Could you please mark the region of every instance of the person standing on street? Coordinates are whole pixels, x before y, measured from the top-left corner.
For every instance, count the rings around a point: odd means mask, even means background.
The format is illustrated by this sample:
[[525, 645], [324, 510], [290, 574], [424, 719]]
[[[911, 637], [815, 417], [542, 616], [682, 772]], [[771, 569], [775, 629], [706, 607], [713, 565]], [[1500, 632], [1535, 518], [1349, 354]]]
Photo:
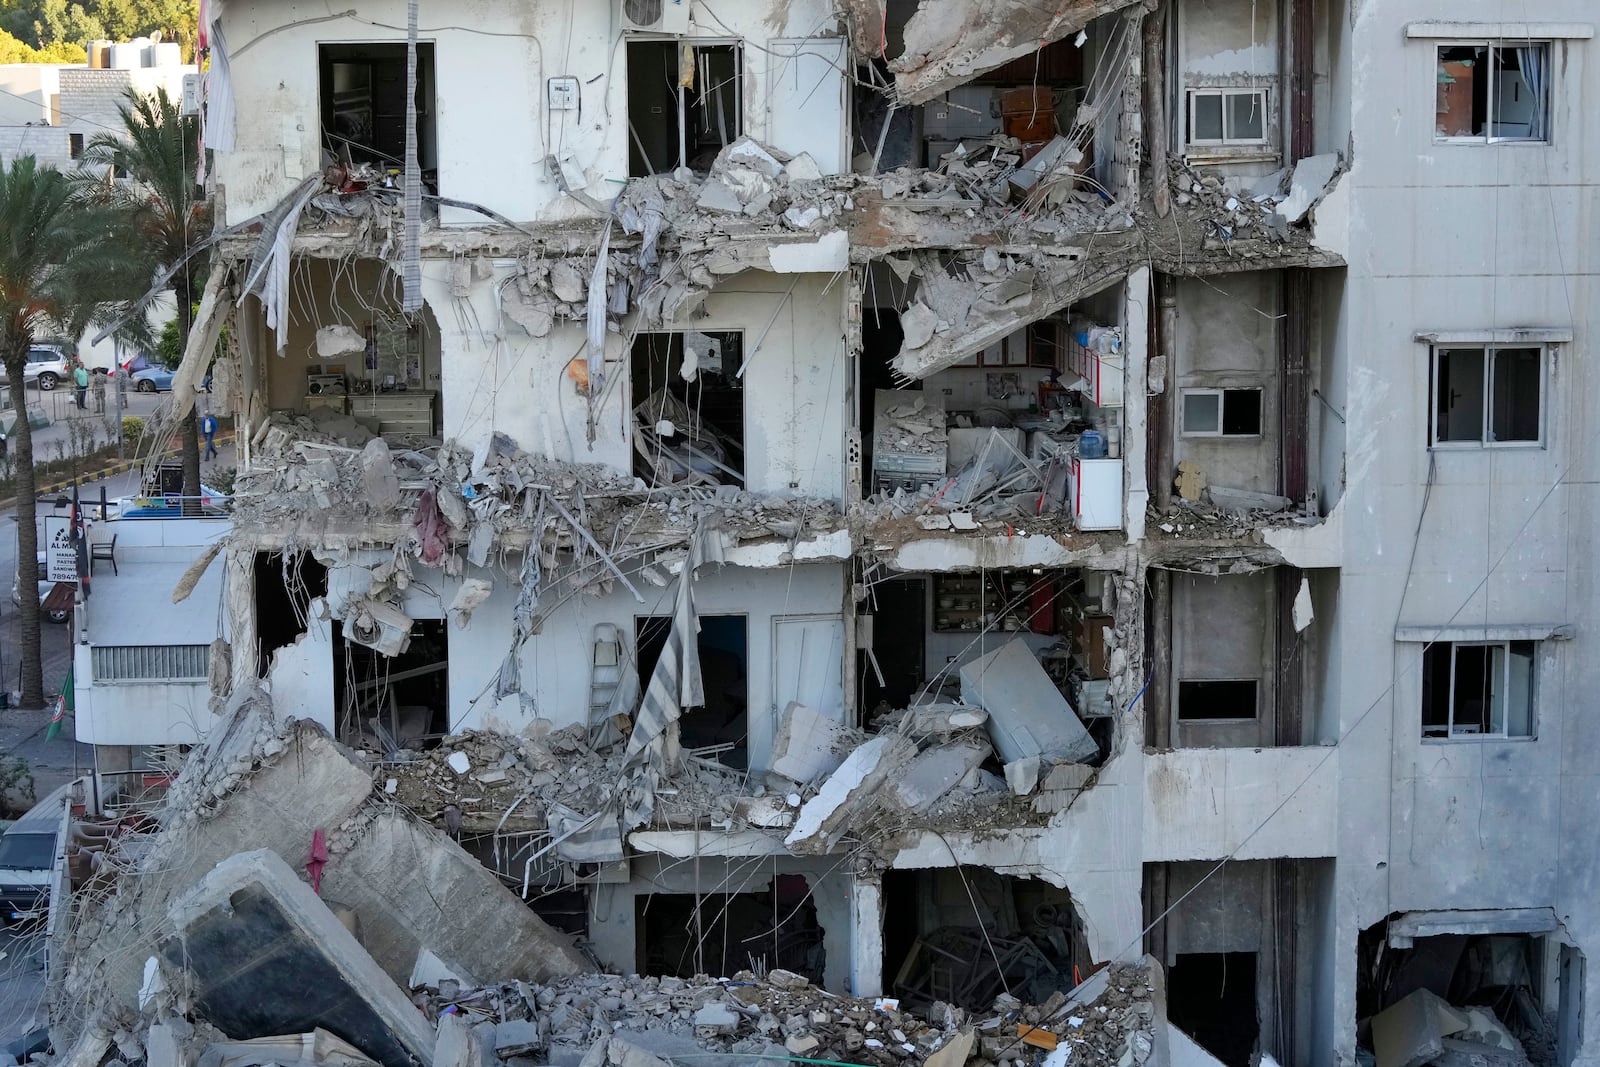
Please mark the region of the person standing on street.
[[106, 374], [93, 374], [92, 381], [94, 411], [95, 415], [104, 415], [106, 411]]
[[86, 402], [89, 383], [89, 373], [80, 360], [74, 359], [73, 364], [73, 378], [76, 389], [76, 405], [79, 410], [87, 410]]
[[208, 410], [201, 421], [200, 427], [205, 441], [205, 448], [204, 459], [209, 460], [215, 458], [219, 454], [214, 442], [214, 437], [217, 430], [217, 420]]

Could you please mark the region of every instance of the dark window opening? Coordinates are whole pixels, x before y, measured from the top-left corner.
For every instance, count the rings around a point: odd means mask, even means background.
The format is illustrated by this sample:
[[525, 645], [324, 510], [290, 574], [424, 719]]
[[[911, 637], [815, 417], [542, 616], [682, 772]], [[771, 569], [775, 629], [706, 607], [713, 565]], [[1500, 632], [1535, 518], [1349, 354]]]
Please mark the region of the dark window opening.
[[338, 741], [384, 755], [403, 748], [422, 749], [436, 747], [448, 729], [448, 631], [444, 620], [413, 620], [406, 649], [393, 657], [346, 637], [347, 621], [333, 621], [335, 722]]
[[[678, 721], [680, 744], [684, 750], [695, 751], [735, 769], [748, 767], [748, 645], [746, 619], [743, 615], [700, 615], [697, 645], [706, 705], [685, 712]], [[641, 696], [645, 691], [666, 645], [673, 621], [670, 617], [639, 617], [635, 619], [635, 643]]]
[[308, 553], [295, 553], [286, 560], [281, 552], [260, 552], [255, 555], [253, 571], [255, 594], [258, 677], [266, 678], [271, 664], [272, 655], [278, 650], [293, 643], [306, 633], [310, 601], [327, 593], [327, 567]]
[[1252, 952], [1178, 954], [1167, 976], [1169, 1021], [1228, 1067], [1250, 1067], [1260, 1030], [1257, 1008], [1257, 954]]
[[1258, 711], [1257, 696], [1259, 683], [1255, 679], [1234, 680], [1180, 681], [1178, 717], [1180, 721], [1232, 720], [1256, 718]]
[[1223, 391], [1222, 422], [1222, 432], [1224, 436], [1235, 435], [1256, 436], [1261, 434], [1261, 416], [1262, 394], [1260, 389], [1231, 389]]
[[925, 1010], [937, 1001], [976, 1011], [988, 1011], [997, 995], [1007, 991], [1030, 1004], [1042, 1004], [1053, 992], [1069, 990], [1094, 968], [1069, 891], [1038, 880], [1006, 876], [984, 868], [964, 867], [884, 872], [883, 974], [892, 991], [910, 1009]]
[[1509, 641], [1478, 643], [1438, 642], [1428, 645], [1423, 654], [1422, 687], [1422, 735], [1429, 738], [1490, 737], [1527, 737], [1533, 734], [1536, 641]]
[[794, 874], [778, 874], [769, 891], [732, 894], [656, 894], [634, 897], [637, 965], [641, 975], [689, 977], [699, 974], [730, 976], [756, 962], [802, 974], [818, 985], [822, 982], [825, 958], [823, 935], [806, 877]]
[[[385, 173], [402, 169], [405, 164], [407, 63], [407, 47], [403, 44], [326, 44], [319, 47], [322, 145], [328, 160], [352, 164], [370, 164]], [[438, 194], [434, 44], [417, 44], [416, 110], [418, 159], [426, 192]]]
[[73, 133], [69, 135], [69, 158], [73, 160], [78, 160], [82, 158], [84, 151], [85, 144], [84, 135], [80, 133]]
[[675, 41], [635, 41], [627, 43], [630, 177], [670, 172], [681, 166], [706, 173], [718, 152], [742, 134], [742, 56], [736, 44], [699, 44]]
[[737, 376], [743, 361], [742, 334], [738, 332], [641, 333], [633, 343], [631, 367], [634, 408], [635, 474], [651, 485], [744, 485], [744, 380]]
[[567, 863], [548, 855], [528, 864], [530, 854], [549, 843], [548, 833], [464, 834], [458, 843], [509, 888], [521, 892], [525, 876], [532, 891], [526, 901], [529, 908], [551, 925], [573, 937], [588, 936], [589, 895], [587, 886], [571, 884], [575, 875], [580, 879], [595, 869], [593, 865]]

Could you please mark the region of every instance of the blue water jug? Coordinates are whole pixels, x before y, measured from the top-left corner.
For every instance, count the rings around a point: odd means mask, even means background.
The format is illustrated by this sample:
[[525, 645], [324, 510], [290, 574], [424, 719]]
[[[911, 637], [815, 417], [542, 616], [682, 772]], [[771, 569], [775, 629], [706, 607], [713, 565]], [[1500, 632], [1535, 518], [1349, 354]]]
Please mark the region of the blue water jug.
[[1085, 431], [1079, 436], [1078, 445], [1078, 457], [1085, 460], [1105, 458], [1107, 450], [1105, 440], [1099, 432], [1091, 429]]

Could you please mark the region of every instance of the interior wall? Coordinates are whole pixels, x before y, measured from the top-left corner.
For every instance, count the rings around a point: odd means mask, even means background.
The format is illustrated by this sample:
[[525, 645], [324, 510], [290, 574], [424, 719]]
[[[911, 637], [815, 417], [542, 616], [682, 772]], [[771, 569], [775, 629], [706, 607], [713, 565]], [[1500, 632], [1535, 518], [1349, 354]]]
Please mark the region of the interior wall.
[[[344, 325], [364, 334], [373, 320], [372, 307], [386, 316], [400, 316], [400, 277], [386, 265], [375, 259], [332, 260], [301, 257], [294, 260], [290, 276], [289, 323], [281, 357], [275, 351], [265, 359], [269, 408], [298, 410], [306, 407], [308, 368], [312, 365], [344, 365], [347, 383], [365, 377], [364, 354], [360, 351], [329, 358], [320, 357], [316, 349], [316, 331], [323, 326]], [[420, 313], [423, 389], [436, 391], [440, 389], [441, 344], [439, 327], [430, 307]]]
[[[843, 322], [845, 286], [832, 283], [832, 276], [816, 274], [784, 276], [749, 270], [722, 282], [705, 299], [703, 316], [678, 327], [703, 331], [742, 330], [747, 368], [744, 375], [745, 475], [750, 491], [843, 499], [845, 399], [849, 396]], [[495, 279], [473, 283], [468, 298], [448, 298], [448, 261], [425, 263], [428, 298], [448, 300], [461, 316], [445, 315], [443, 433], [475, 448], [496, 431], [509, 435], [528, 451], [569, 462], [598, 463], [632, 475], [630, 355], [620, 334], [606, 334], [606, 386], [594, 414], [594, 441], [589, 441], [589, 403], [567, 376], [568, 362], [584, 354], [585, 329], [582, 323], [558, 323], [546, 337], [536, 338], [500, 314], [496, 287], [509, 275], [509, 264], [497, 264]], [[500, 324], [498, 336], [484, 332], [483, 324]]]
[[1312, 292], [1320, 334], [1318, 348], [1320, 357], [1315, 376], [1320, 397], [1312, 396], [1312, 423], [1316, 428], [1316, 466], [1313, 475], [1319, 496], [1319, 509], [1325, 516], [1338, 504], [1345, 490], [1347, 437], [1345, 412], [1349, 402], [1346, 316], [1344, 310], [1345, 268], [1330, 268], [1315, 272], [1312, 277]]
[[[1256, 271], [1202, 279], [1180, 278], [1176, 280], [1177, 316], [1176, 361], [1173, 373], [1175, 388], [1170, 409], [1175, 462], [1192, 461], [1201, 466], [1207, 484], [1268, 493], [1278, 492], [1280, 401], [1275, 319], [1281, 306], [1281, 280], [1278, 271]], [[1182, 435], [1183, 389], [1261, 389], [1261, 435], [1249, 437], [1198, 437]]]
[[[1172, 734], [1178, 747], [1255, 747], [1273, 745], [1276, 647], [1275, 634], [1275, 570], [1217, 576], [1173, 574], [1173, 611]], [[1179, 720], [1179, 695], [1183, 681], [1225, 680], [1253, 679], [1257, 681], [1257, 709], [1241, 708], [1236, 718], [1205, 721]]]

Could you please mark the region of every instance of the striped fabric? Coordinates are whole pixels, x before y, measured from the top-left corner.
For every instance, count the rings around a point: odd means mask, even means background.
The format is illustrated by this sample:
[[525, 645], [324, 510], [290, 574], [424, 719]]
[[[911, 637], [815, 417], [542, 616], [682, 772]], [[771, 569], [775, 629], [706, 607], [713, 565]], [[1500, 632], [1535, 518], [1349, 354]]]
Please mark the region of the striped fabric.
[[630, 763], [642, 752], [647, 753], [651, 765], [661, 771], [674, 767], [678, 757], [677, 721], [685, 709], [704, 705], [704, 690], [698, 651], [698, 624], [694, 606], [692, 588], [695, 568], [701, 560], [704, 530], [697, 530], [678, 580], [673, 619], [664, 647], [645, 690], [627, 748]]

